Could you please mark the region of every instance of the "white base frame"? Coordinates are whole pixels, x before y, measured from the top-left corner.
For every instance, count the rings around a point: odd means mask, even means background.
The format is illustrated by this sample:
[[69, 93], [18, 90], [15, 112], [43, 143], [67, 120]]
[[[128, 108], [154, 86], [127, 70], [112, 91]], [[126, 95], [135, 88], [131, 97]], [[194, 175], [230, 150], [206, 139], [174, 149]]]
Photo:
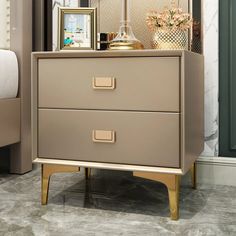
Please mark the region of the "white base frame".
[[[200, 184], [219, 185], [236, 186], [236, 158], [216, 157], [200, 157], [197, 161], [197, 183]], [[94, 163], [95, 164], [90, 164], [90, 168], [98, 168], [104, 169], [122, 170], [116, 167], [118, 166], [112, 164], [107, 166], [101, 165]], [[46, 163], [51, 164], [59, 164], [62, 162], [54, 160], [37, 159], [33, 162], [42, 164]], [[134, 168], [129, 168], [121, 169], [128, 171], [140, 170], [141, 169], [135, 166], [131, 166]], [[189, 182], [189, 178], [186, 174], [182, 179], [182, 183], [184, 184]], [[149, 167], [142, 169], [142, 171], [155, 172], [155, 169]], [[81, 167], [88, 166], [88, 163], [79, 162]], [[64, 164], [72, 165], [75, 163], [68, 161]], [[162, 168], [157, 170], [163, 172]], [[180, 174], [182, 173], [177, 171], [176, 174]]]

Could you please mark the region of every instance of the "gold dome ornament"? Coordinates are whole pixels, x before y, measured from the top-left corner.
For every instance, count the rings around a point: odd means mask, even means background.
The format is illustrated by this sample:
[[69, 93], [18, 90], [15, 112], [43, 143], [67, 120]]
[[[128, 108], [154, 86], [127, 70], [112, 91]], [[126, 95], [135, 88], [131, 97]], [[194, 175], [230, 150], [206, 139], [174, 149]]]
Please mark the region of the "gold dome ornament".
[[144, 49], [144, 47], [142, 43], [135, 37], [130, 24], [130, 13], [129, 9], [130, 1], [128, 0], [122, 0], [122, 14], [119, 31], [117, 37], [111, 41], [110, 45], [109, 46], [109, 50], [139, 50]]

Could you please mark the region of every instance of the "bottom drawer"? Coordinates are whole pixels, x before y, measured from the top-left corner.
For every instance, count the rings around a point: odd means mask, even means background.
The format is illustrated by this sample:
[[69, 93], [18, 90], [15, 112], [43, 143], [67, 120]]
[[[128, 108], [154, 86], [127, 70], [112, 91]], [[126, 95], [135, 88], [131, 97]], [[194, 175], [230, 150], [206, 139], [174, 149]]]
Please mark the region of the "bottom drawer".
[[151, 166], [172, 167], [176, 168], [180, 167], [179, 148], [179, 114], [171, 113], [145, 112], [100, 111], [41, 109], [39, 111], [38, 156], [44, 158], [100, 162], [126, 164]]

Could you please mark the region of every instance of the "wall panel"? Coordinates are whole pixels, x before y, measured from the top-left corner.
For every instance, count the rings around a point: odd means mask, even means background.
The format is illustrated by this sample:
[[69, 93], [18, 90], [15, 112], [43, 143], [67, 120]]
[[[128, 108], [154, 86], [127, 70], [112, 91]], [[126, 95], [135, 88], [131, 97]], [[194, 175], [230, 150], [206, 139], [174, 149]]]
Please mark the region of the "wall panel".
[[10, 0], [0, 0], [0, 48], [3, 49], [9, 49], [10, 47]]

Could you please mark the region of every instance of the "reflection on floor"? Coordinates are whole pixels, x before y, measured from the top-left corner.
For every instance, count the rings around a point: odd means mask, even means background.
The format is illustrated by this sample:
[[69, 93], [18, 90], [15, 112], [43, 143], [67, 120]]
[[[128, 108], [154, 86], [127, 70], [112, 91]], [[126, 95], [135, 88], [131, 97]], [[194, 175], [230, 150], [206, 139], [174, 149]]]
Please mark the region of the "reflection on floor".
[[214, 186], [198, 186], [198, 190], [193, 190], [187, 185], [181, 187], [180, 200], [180, 221], [170, 221], [169, 214], [167, 192], [164, 186], [158, 183], [137, 178], [132, 177], [131, 173], [127, 172], [107, 171], [93, 171], [91, 179], [86, 182], [83, 171], [75, 174], [56, 174], [52, 177], [51, 181], [49, 197], [49, 204], [46, 206], [40, 206], [40, 169], [36, 168], [32, 172], [22, 176], [0, 174], [0, 235], [28, 236], [32, 235], [43, 236], [51, 235], [54, 236], [81, 236], [117, 236], [115, 235], [135, 236], [139, 235], [143, 236], [174, 235], [188, 236], [225, 235], [236, 235], [236, 187]]

